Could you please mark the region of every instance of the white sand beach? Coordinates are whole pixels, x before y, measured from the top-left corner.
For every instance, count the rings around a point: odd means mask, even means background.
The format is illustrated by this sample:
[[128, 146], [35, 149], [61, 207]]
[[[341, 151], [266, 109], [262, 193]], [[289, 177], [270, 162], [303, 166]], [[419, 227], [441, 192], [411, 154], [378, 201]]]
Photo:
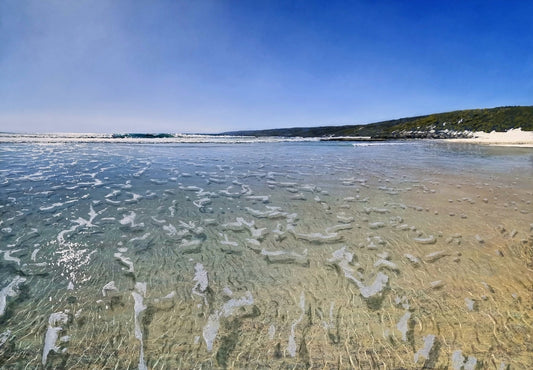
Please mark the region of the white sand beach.
[[489, 133], [483, 132], [474, 132], [472, 138], [452, 139], [446, 140], [450, 142], [469, 143], [491, 145], [506, 146], [533, 147], [533, 131], [522, 131], [520, 127], [516, 129], [511, 129], [506, 132], [497, 132], [493, 131]]

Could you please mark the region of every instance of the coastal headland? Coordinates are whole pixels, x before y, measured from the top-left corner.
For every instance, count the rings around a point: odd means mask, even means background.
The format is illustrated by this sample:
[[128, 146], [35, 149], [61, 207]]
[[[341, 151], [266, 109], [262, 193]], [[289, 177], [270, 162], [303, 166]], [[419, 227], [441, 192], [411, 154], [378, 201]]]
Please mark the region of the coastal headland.
[[510, 145], [533, 146], [533, 106], [509, 106], [492, 108], [463, 110], [397, 119], [367, 124], [331, 126], [303, 127], [285, 128], [261, 130], [224, 132], [224, 135], [252, 136], [259, 137], [272, 136], [295, 137], [317, 137], [325, 141], [372, 141], [414, 139], [451, 139], [455, 142], [461, 142], [497, 145]]

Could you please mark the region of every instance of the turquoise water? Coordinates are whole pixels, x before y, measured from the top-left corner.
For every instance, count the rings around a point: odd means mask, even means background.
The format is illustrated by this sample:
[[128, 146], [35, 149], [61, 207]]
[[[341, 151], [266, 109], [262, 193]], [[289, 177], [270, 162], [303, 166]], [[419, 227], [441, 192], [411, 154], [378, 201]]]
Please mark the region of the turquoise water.
[[232, 144], [1, 144], [0, 151], [0, 362], [4, 367], [91, 368], [273, 368], [318, 367], [322, 368], [505, 367], [523, 368], [533, 361], [532, 346], [533, 152], [529, 149], [499, 148], [422, 141], [359, 144], [312, 142]]

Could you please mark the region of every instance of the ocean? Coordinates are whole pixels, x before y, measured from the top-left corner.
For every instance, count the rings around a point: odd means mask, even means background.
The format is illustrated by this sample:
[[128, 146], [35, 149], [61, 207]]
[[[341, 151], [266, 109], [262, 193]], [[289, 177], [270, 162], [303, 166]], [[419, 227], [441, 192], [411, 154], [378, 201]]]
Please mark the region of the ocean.
[[322, 142], [315, 140], [188, 137], [70, 137], [66, 139], [36, 139], [30, 135], [11, 135], [0, 144], [0, 361], [2, 368], [202, 368], [477, 368], [525, 368], [533, 362], [532, 332], [533, 278], [533, 150], [525, 148], [503, 148], [431, 141], [369, 142]]

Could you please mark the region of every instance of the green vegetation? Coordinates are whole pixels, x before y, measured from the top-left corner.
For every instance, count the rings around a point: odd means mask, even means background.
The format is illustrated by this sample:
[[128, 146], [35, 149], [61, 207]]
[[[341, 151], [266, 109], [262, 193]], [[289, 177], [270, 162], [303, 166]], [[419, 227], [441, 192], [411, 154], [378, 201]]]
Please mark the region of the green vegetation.
[[370, 137], [378, 139], [405, 138], [442, 138], [464, 136], [464, 131], [483, 131], [487, 132], [496, 131], [506, 131], [513, 128], [521, 128], [526, 131], [533, 131], [533, 106], [510, 106], [485, 109], [462, 110], [386, 121], [362, 125], [327, 126], [294, 128], [227, 132], [223, 134], [251, 136], [320, 137], [324, 136], [328, 137], [355, 136]]

